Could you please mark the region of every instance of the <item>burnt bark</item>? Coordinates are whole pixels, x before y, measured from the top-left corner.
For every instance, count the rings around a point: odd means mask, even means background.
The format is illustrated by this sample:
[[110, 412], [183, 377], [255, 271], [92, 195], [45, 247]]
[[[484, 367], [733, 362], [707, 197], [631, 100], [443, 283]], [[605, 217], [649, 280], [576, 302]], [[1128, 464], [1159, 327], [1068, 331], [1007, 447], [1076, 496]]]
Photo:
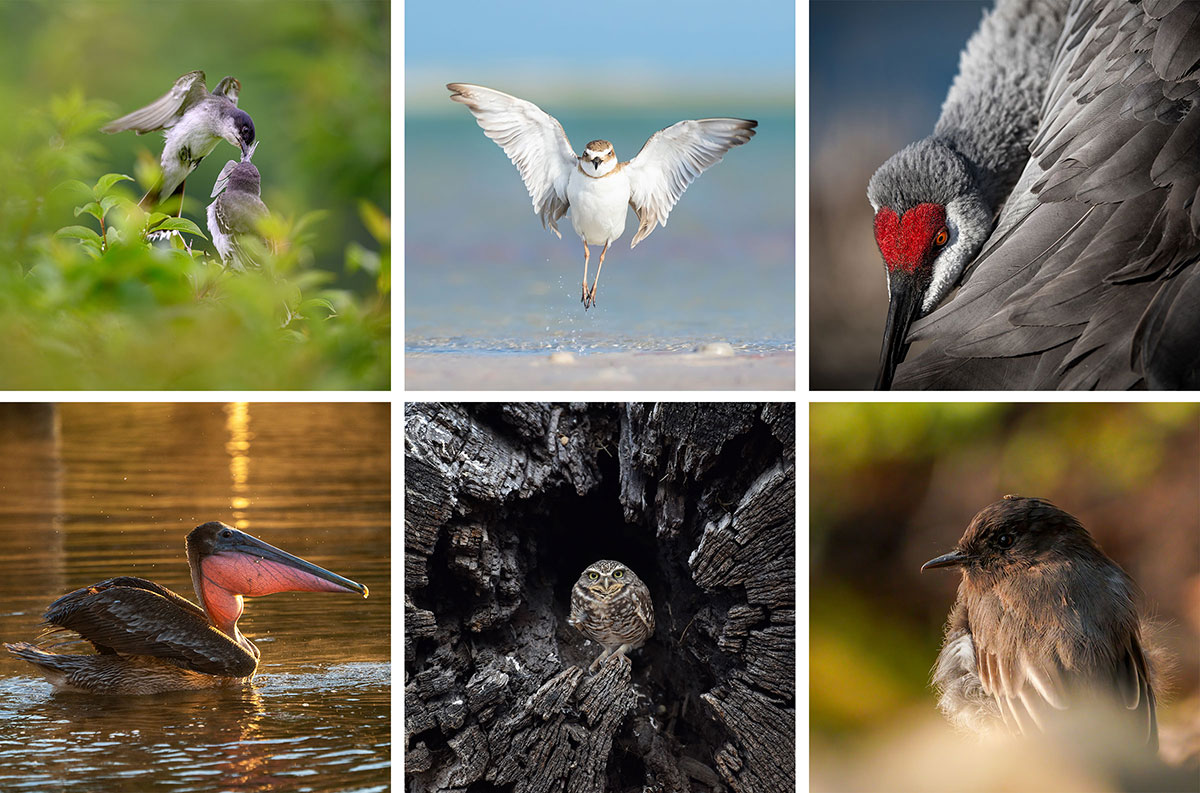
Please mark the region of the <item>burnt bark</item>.
[[[405, 771], [408, 791], [510, 791], [522, 793], [625, 791], [766, 793], [795, 790], [795, 409], [793, 404], [415, 404], [407, 405], [405, 427]], [[641, 649], [587, 670], [601, 650], [567, 624], [571, 587], [587, 565], [603, 557], [627, 564], [648, 586], [655, 603], [656, 632]]]

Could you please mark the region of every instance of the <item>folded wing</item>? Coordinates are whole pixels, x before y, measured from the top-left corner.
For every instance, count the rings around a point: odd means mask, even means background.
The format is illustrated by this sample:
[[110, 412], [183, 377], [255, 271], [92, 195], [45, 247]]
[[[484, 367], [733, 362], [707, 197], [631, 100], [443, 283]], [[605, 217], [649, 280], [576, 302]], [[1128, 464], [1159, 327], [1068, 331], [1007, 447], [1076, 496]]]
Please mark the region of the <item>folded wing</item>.
[[119, 577], [68, 593], [51, 604], [45, 616], [48, 624], [73, 631], [93, 644], [100, 653], [150, 656], [170, 660], [187, 669], [213, 675], [243, 677], [253, 674], [258, 660], [232, 639], [211, 625], [203, 611], [183, 598], [158, 584], [136, 577]]

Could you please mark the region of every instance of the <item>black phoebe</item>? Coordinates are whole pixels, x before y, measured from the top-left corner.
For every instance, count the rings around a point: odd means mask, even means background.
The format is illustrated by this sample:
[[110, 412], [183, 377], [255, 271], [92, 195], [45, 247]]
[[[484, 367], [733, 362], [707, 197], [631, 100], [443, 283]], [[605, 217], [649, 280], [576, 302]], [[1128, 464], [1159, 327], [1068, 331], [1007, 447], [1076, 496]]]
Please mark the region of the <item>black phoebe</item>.
[[926, 562], [921, 569], [956, 566], [962, 570], [962, 579], [933, 675], [941, 710], [954, 724], [982, 732], [1001, 722], [1016, 733], [1046, 732], [1060, 723], [1074, 709], [1099, 707], [1118, 714], [1129, 730], [1156, 752], [1157, 744], [1155, 693], [1135, 600], [1136, 587], [1131, 578], [1102, 551], [1078, 520], [1045, 500], [1010, 495], [977, 513], [954, 551]]
[[204, 71], [192, 71], [180, 77], [169, 92], [151, 104], [115, 120], [100, 129], [106, 133], [132, 130], [139, 134], [163, 130], [166, 138], [161, 158], [162, 180], [139, 202], [143, 209], [149, 211], [181, 189], [187, 177], [222, 139], [240, 148], [244, 156], [255, 139], [254, 125], [250, 115], [236, 107], [241, 84], [232, 77], [224, 77], [212, 93], [207, 90]]

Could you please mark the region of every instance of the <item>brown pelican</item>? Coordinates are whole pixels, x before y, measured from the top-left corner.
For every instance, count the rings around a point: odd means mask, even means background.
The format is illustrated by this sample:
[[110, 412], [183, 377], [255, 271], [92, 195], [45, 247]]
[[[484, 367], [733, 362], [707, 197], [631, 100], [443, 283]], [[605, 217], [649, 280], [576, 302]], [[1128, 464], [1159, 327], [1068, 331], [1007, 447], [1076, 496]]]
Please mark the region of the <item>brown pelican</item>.
[[105, 694], [146, 694], [243, 683], [254, 675], [260, 655], [258, 648], [237, 630], [245, 596], [255, 597], [288, 591], [358, 592], [367, 597], [368, 588], [312, 564], [220, 522], [208, 522], [192, 530], [186, 538], [187, 557], [200, 607], [160, 585], [138, 577], [120, 576], [66, 594], [51, 604], [44, 618], [52, 633], [73, 631], [95, 647], [96, 655], [68, 655], [46, 651], [25, 642], [4, 645], [11, 653], [31, 663], [57, 688]]

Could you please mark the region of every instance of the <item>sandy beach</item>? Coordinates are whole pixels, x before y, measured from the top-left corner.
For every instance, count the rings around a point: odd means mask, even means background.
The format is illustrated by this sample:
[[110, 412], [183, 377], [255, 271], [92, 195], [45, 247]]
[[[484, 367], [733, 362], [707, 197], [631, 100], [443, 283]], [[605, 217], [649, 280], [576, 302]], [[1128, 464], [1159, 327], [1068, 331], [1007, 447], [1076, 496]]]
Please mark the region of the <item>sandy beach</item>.
[[405, 355], [405, 389], [426, 391], [447, 390], [770, 390], [790, 391], [795, 387], [795, 354], [789, 351], [764, 354], [714, 354], [702, 352], [672, 353], [595, 353], [583, 355], [561, 352], [542, 355], [410, 354]]

